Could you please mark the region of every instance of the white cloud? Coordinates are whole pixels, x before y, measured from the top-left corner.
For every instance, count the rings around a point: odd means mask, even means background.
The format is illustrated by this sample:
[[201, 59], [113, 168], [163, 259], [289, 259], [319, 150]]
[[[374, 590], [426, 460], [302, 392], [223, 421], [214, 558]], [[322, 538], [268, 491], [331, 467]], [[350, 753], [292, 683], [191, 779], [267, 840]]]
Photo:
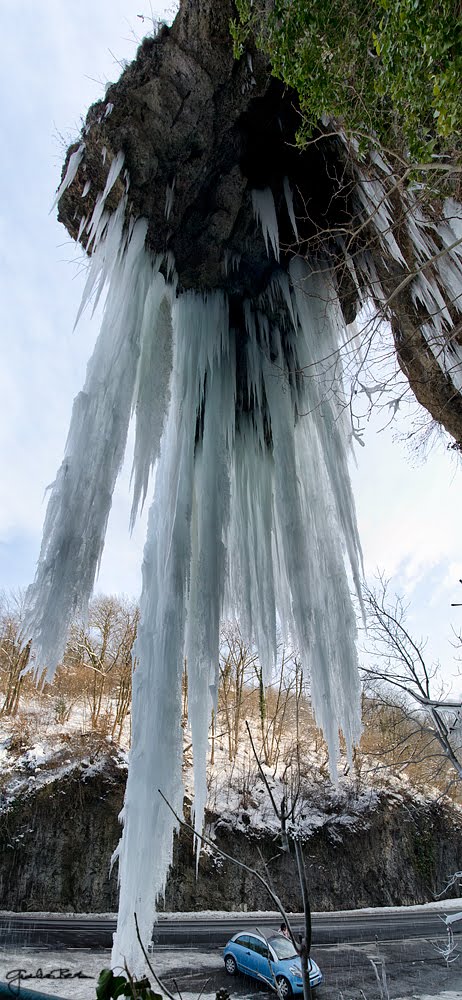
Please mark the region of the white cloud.
[[441, 445], [434, 447], [427, 459], [411, 461], [405, 442], [394, 439], [408, 427], [405, 417], [382, 433], [377, 433], [383, 421], [376, 415], [365, 435], [365, 447], [357, 454], [358, 467], [352, 474], [357, 506], [359, 529], [363, 547], [366, 579], [373, 586], [378, 572], [390, 580], [389, 593], [400, 594], [409, 605], [408, 624], [414, 639], [427, 639], [426, 657], [429, 663], [440, 660], [445, 678], [449, 681], [457, 672], [453, 649], [450, 644], [454, 629], [462, 624], [462, 616], [449, 606], [458, 599], [459, 578], [462, 574], [462, 534], [460, 530], [460, 495], [462, 476], [459, 459]]
[[[74, 333], [72, 329], [83, 285], [82, 256], [49, 210], [59, 180], [65, 144], [58, 139], [57, 132], [70, 141], [78, 132], [80, 121], [90, 103], [103, 96], [105, 82], [121, 73], [114, 57], [133, 57], [137, 41], [131, 30], [142, 36], [143, 28], [137, 14], [145, 7], [131, 0], [80, 0], [79, 4], [65, 5], [59, 0], [45, 0], [33, 8], [24, 0], [4, 0], [2, 7], [2, 57], [0, 61], [0, 90], [9, 99], [2, 102], [1, 116], [2, 152], [0, 187], [3, 196], [0, 223], [0, 335], [2, 339], [2, 365], [0, 375], [0, 453], [3, 473], [0, 482], [0, 541], [3, 545], [0, 569], [0, 586], [8, 586], [10, 581], [28, 583], [39, 549], [41, 528], [45, 511], [44, 490], [53, 479], [62, 457], [73, 399], [84, 379], [86, 365], [97, 331], [97, 324], [84, 319]], [[18, 580], [13, 555], [15, 545], [22, 578]], [[114, 590], [126, 573], [117, 573], [114, 559]], [[129, 541], [123, 543], [126, 561], [131, 564]], [[121, 487], [113, 505], [116, 512], [125, 488]], [[105, 586], [110, 582], [104, 574], [106, 560], [101, 571]], [[164, 6], [154, 5], [161, 17]], [[112, 515], [112, 533], [118, 519]], [[132, 572], [130, 590], [135, 586]]]
[[408, 589], [412, 590], [413, 582], [444, 560], [455, 561], [459, 553], [462, 562], [462, 542], [458, 501], [462, 480], [460, 463], [440, 445], [435, 447], [426, 460], [411, 463], [404, 442], [392, 439], [406, 426], [404, 421], [394, 424], [381, 433], [377, 433], [381, 421], [377, 415], [371, 423], [365, 435], [365, 447], [357, 454], [358, 468], [352, 471], [359, 523], [364, 553], [366, 576], [380, 568], [387, 575], [400, 574], [407, 582]]

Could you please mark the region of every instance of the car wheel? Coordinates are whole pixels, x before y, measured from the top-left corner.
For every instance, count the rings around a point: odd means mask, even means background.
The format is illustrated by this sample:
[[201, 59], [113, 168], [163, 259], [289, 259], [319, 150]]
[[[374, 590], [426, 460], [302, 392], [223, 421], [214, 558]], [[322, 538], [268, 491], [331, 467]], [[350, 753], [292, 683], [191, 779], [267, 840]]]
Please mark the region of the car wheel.
[[227, 955], [225, 958], [225, 969], [228, 974], [234, 976], [237, 972], [237, 964], [235, 960], [232, 955]]
[[291, 996], [292, 992], [291, 986], [289, 982], [286, 978], [282, 976], [277, 976], [276, 981], [280, 1000], [286, 1000]]

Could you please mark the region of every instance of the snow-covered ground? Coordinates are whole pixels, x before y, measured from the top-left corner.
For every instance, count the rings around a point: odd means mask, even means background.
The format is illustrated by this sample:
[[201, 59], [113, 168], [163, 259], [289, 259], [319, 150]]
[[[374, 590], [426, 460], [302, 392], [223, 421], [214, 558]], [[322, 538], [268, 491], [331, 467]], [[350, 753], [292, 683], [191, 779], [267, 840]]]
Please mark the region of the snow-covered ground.
[[[26, 988], [69, 1000], [90, 1000], [95, 997], [96, 982], [101, 970], [110, 966], [110, 952], [93, 952], [86, 950], [46, 951], [35, 949], [0, 949], [0, 981], [10, 981], [13, 993], [19, 982]], [[173, 992], [178, 992], [179, 1000], [197, 1000], [202, 993], [202, 1000], [214, 1000], [217, 989], [227, 987], [236, 1000], [271, 1000], [272, 994], [266, 992], [243, 977], [231, 980], [225, 976], [221, 951], [215, 950], [206, 952], [190, 949], [165, 950], [158, 949], [153, 959], [155, 970]], [[404, 992], [396, 992], [400, 982], [389, 959], [387, 964], [388, 976], [387, 984], [390, 1000], [462, 1000], [462, 969], [448, 973], [443, 962], [435, 975], [434, 960], [429, 946], [428, 957], [431, 980], [424, 975], [425, 991], [410, 989], [403, 983]], [[317, 948], [316, 958], [325, 972], [325, 983], [318, 991], [318, 1000], [386, 1000], [386, 993], [381, 994], [370, 973], [366, 980], [364, 968], [358, 966], [357, 981], [341, 990], [338, 977], [330, 983], [327, 973], [327, 952]]]
[[0, 811], [9, 808], [14, 801], [41, 787], [80, 769], [85, 778], [105, 767], [109, 753], [119, 768], [126, 770], [128, 757], [127, 750], [87, 729], [85, 713], [77, 710], [68, 723], [59, 725], [55, 722], [50, 706], [37, 697], [30, 702], [27, 711], [14, 718], [0, 717]]
[[[0, 811], [10, 806], [14, 800], [79, 768], [84, 778], [104, 767], [108, 754], [120, 769], [127, 769], [129, 727], [128, 722], [122, 746], [88, 728], [88, 718], [82, 706], [76, 706], [68, 721], [57, 725], [49, 699], [36, 695], [17, 718], [0, 717]], [[387, 772], [361, 779], [360, 785], [353, 774], [344, 772], [340, 766], [337, 786], [319, 774], [319, 752], [307, 742], [303, 749], [304, 774], [296, 821], [305, 839], [327, 823], [332, 838], [341, 838], [344, 830], [367, 829], [383, 790], [398, 804], [409, 792], [417, 800], [441, 799], [441, 791], [427, 788], [424, 795], [411, 786], [405, 774], [398, 777]], [[235, 758], [230, 762], [227, 741], [215, 739], [213, 764], [208, 760], [208, 811], [220, 817], [220, 825], [246, 832], [250, 821], [254, 832], [260, 830], [276, 834], [279, 830], [279, 822], [272, 807], [267, 790], [245, 739], [240, 744]], [[290, 789], [292, 777], [290, 762], [294, 753], [290, 733], [282, 743], [275, 763], [271, 766], [261, 765], [276, 802]], [[185, 793], [193, 797], [192, 762], [186, 753], [183, 770]], [[189, 732], [185, 731], [185, 747], [190, 741]], [[214, 839], [214, 824], [207, 832]], [[253, 738], [258, 740], [256, 724]]]
[[461, 1000], [462, 994], [461, 990], [455, 991], [445, 991], [436, 995], [431, 996], [427, 994], [421, 994], [419, 1000]]
[[[439, 911], [445, 914], [453, 914], [462, 909], [461, 899], [456, 897], [443, 900], [420, 904], [405, 906], [368, 907], [337, 911], [338, 915], [342, 917], [353, 915], [359, 916], [369, 914], [390, 913], [410, 913], [430, 910]], [[239, 920], [243, 915], [242, 909], [238, 911], [222, 910], [203, 910], [205, 911], [183, 912], [179, 911], [173, 912], [165, 911], [157, 914], [157, 920], [161, 923], [165, 921], [176, 921], [210, 919], [225, 920]], [[33, 911], [26, 915], [32, 917], [59, 917], [60, 921], [68, 917], [73, 919], [77, 915], [73, 912], [39, 911]], [[262, 917], [273, 917], [276, 923], [280, 922], [280, 911], [245, 911], [245, 918], [257, 920]], [[87, 919], [93, 922], [100, 917], [104, 919], [116, 919], [117, 914], [112, 912], [102, 913], [84, 913], [78, 912], [79, 921]], [[18, 916], [18, 914], [8, 910], [0, 910], [0, 917]], [[312, 911], [313, 918], [327, 915], [333, 917], [336, 911], [331, 911], [327, 914], [316, 911]]]
[[[460, 910], [462, 906], [461, 898], [453, 898], [428, 903], [405, 906], [368, 907], [338, 911], [339, 916], [376, 914], [381, 913], [405, 913], [420, 912], [428, 910], [435, 910], [450, 913]], [[201, 918], [232, 919], [239, 919], [242, 915], [242, 911], [214, 911], [199, 911], [193, 914], [177, 912], [173, 913], [164, 912], [157, 915], [160, 922], [166, 919], [170, 921]], [[246, 911], [246, 918], [254, 918], [274, 916], [276, 922], [280, 922], [280, 913], [276, 911]], [[312, 918], [327, 915], [316, 911], [312, 911]], [[335, 911], [330, 911], [328, 915], [333, 916]], [[64, 915], [60, 913], [60, 917]]]
[[[38, 991], [68, 1000], [88, 1000], [95, 995], [96, 982], [102, 969], [110, 967], [111, 957], [110, 951], [102, 951], [92, 952], [86, 949], [59, 951], [47, 951], [34, 948], [17, 950], [6, 948], [0, 948], [0, 981], [9, 981], [14, 989], [20, 981], [25, 988]], [[174, 975], [179, 966], [189, 968], [192, 972], [206, 970], [209, 976], [222, 971], [221, 953], [217, 951], [208, 954], [192, 950], [162, 951], [160, 961], [156, 955], [156, 970], [159, 975]], [[203, 1000], [211, 1000], [215, 995], [215, 989], [203, 994]], [[187, 993], [182, 992], [183, 1000], [189, 997]]]
[[[455, 941], [456, 946], [448, 966], [438, 948], [445, 944], [444, 921], [438, 941], [411, 938], [407, 941], [316, 946], [314, 956], [323, 970], [326, 982], [318, 992], [318, 1000], [442, 1000], [462, 1000], [462, 956], [458, 934]], [[51, 950], [37, 947], [10, 947], [0, 947], [0, 980], [10, 982], [13, 989], [20, 981], [24, 987], [68, 1000], [88, 1000], [95, 996], [96, 983], [101, 969], [110, 967], [111, 955], [109, 951], [82, 949]], [[196, 1000], [201, 993], [203, 1000], [214, 1000], [217, 989], [227, 987], [235, 1000], [271, 1000], [272, 994], [267, 994], [242, 976], [232, 981], [225, 975], [221, 948], [211, 946], [207, 949], [155, 946], [150, 958], [156, 973], [181, 1000]], [[438, 911], [453, 918], [460, 909], [461, 899], [452, 899], [420, 906], [371, 908], [353, 911], [342, 911], [342, 916], [349, 912], [359, 916], [371, 913], [413, 913], [425, 910]], [[162, 914], [159, 919], [198, 919], [211, 917], [241, 917], [240, 913], [203, 911], [195, 914]], [[381, 994], [373, 968], [373, 961], [379, 970], [385, 968], [388, 994]], [[264, 914], [256, 911], [245, 915], [257, 919]], [[95, 920], [95, 914], [88, 914], [89, 919]], [[425, 983], [425, 993], [421, 988], [421, 983]], [[274, 912], [275, 922], [280, 916]]]

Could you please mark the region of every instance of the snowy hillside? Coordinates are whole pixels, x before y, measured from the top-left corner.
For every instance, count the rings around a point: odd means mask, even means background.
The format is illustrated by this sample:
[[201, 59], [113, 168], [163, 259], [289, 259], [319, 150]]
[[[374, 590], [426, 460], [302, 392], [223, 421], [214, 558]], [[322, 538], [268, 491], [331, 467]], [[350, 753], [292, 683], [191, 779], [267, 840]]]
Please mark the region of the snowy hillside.
[[[281, 738], [273, 765], [260, 764], [268, 786], [259, 771], [248, 740], [241, 739], [231, 761], [228, 740], [216, 732], [210, 742], [206, 831], [212, 842], [259, 870], [265, 858], [289, 908], [299, 909], [298, 886], [290, 856], [280, 849], [280, 824], [271, 805], [268, 787], [278, 809], [284, 795], [288, 810], [287, 833], [301, 834], [310, 866], [310, 881], [314, 908], [321, 910], [427, 902], [443, 891], [449, 874], [459, 869], [462, 852], [462, 810], [435, 790], [413, 790], [407, 777], [381, 772], [364, 776], [349, 772], [345, 762], [336, 787], [328, 777], [319, 736], [305, 741], [298, 761], [289, 728]], [[81, 711], [74, 711], [65, 723], [57, 724], [53, 710], [42, 698], [31, 699], [17, 718], [0, 718], [0, 756], [2, 780], [0, 806], [0, 908], [92, 912], [113, 911], [117, 904], [116, 876], [108, 877], [109, 861], [120, 834], [118, 815], [122, 807], [127, 767], [128, 723], [125, 730], [125, 747], [120, 747], [107, 735], [86, 729], [88, 720]], [[191, 834], [182, 832], [175, 845], [174, 864], [166, 887], [166, 910], [267, 909], [270, 903], [250, 876], [236, 879], [234, 870], [208, 847], [201, 853], [197, 880]], [[187, 725], [184, 734], [184, 770], [186, 816], [192, 799], [192, 761]], [[260, 751], [258, 726], [253, 722], [252, 733]]]

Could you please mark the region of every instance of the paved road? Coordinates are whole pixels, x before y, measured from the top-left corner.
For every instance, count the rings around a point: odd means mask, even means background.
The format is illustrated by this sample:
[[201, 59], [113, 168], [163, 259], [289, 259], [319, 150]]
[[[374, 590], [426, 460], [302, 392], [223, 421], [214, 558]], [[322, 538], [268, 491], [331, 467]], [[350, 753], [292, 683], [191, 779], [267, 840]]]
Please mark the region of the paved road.
[[[416, 909], [409, 911], [388, 912], [383, 910], [369, 912], [320, 914], [313, 917], [313, 945], [340, 945], [381, 941], [400, 941], [406, 939], [439, 937], [445, 931], [440, 917], [445, 912], [443, 903], [440, 910]], [[27, 947], [36, 946], [72, 948], [111, 948], [115, 919], [98, 916], [62, 916], [57, 914], [44, 917], [33, 914], [0, 914], [0, 945]], [[246, 927], [273, 927], [279, 924], [278, 918], [243, 914], [237, 918], [196, 917], [179, 920], [171, 920], [161, 917], [155, 928], [154, 943], [164, 946], [221, 946], [237, 931]], [[301, 927], [302, 915], [293, 915], [293, 928]]]
[[[437, 996], [449, 991], [452, 998], [462, 998], [462, 955], [449, 968], [435, 949], [431, 940], [415, 938], [394, 943], [352, 944], [339, 946], [319, 945], [313, 949], [313, 955], [323, 972], [324, 982], [315, 995], [316, 1000], [383, 1000], [387, 996], [392, 1000], [425, 995]], [[205, 986], [204, 1000], [214, 1000], [216, 989], [226, 989], [234, 1000], [274, 1000], [275, 994], [244, 976], [239, 975], [232, 979], [225, 973], [221, 951], [215, 950], [203, 952], [204, 962], [201, 967], [198, 953], [177, 948], [172, 960], [172, 954], [159, 947], [152, 956], [156, 970], [175, 995], [179, 991], [183, 1000], [196, 1000]]]

